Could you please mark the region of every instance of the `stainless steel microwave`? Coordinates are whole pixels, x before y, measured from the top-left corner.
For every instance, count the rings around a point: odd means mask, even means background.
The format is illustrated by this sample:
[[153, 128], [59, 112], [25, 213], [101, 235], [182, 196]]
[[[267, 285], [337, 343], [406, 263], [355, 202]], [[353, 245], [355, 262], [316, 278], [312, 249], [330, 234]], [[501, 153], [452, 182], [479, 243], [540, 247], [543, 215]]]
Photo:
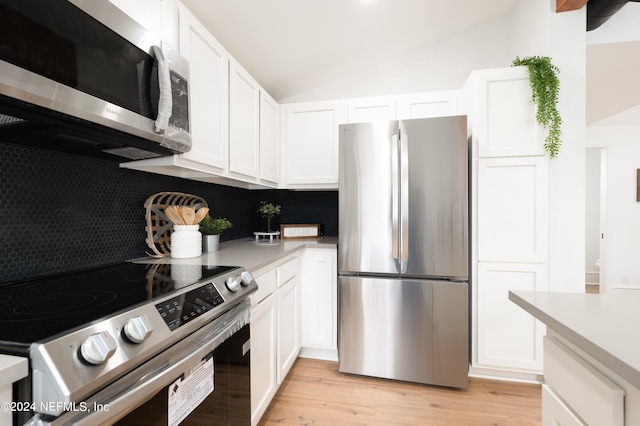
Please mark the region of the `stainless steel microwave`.
[[148, 31], [107, 0], [0, 0], [0, 142], [25, 144], [77, 154], [95, 156], [122, 162], [171, 155], [190, 150], [188, 63], [154, 34]]

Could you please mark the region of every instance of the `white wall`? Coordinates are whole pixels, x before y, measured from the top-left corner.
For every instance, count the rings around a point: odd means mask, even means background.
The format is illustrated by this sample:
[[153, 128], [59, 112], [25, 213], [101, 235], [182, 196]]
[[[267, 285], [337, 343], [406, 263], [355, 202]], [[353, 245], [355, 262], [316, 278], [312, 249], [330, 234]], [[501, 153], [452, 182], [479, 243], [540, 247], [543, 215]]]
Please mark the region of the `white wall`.
[[453, 37], [442, 40], [375, 66], [353, 75], [346, 76], [327, 85], [295, 96], [280, 100], [281, 103], [312, 101], [433, 91], [461, 89], [473, 69], [493, 68], [509, 66], [513, 58], [510, 33], [512, 26], [511, 18], [507, 16]]
[[616, 293], [640, 290], [640, 263], [637, 258], [640, 251], [640, 204], [636, 200], [636, 172], [640, 167], [640, 125], [615, 127], [587, 126], [588, 146], [602, 146], [607, 148], [606, 175], [606, 223], [604, 243], [604, 266], [600, 278], [600, 293]]

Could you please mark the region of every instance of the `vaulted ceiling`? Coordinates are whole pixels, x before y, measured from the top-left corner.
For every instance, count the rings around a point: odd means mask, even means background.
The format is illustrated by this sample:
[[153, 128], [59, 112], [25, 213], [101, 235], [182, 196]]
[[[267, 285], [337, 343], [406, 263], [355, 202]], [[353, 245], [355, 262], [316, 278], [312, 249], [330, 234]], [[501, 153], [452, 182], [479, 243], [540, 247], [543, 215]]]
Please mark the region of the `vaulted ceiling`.
[[183, 2], [244, 67], [278, 100], [315, 88], [342, 76], [351, 74], [376, 64], [407, 53], [434, 42], [510, 14], [518, 0], [495, 0], [487, 1], [465, 0], [216, 0], [183, 0]]
[[[496, 0], [484, 1], [462, 0], [407, 0], [397, 1], [375, 0], [330, 0], [314, 1], [292, 0], [182, 0], [242, 65], [278, 100], [301, 93], [428, 45], [508, 15], [520, 0]], [[640, 3], [629, 3], [598, 29], [587, 33], [587, 123], [621, 121], [625, 124], [640, 124], [640, 46]], [[586, 0], [556, 0], [557, 10], [571, 10], [584, 6]], [[622, 0], [590, 0], [603, 2]]]

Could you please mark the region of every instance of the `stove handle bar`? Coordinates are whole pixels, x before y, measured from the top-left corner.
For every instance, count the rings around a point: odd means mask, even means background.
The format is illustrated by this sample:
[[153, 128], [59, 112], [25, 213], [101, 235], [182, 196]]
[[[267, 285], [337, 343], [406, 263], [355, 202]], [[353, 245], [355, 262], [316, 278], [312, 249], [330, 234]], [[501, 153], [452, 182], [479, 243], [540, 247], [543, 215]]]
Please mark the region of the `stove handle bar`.
[[[173, 346], [94, 395], [85, 400], [86, 411], [79, 411], [66, 412], [55, 418], [46, 415], [36, 414], [24, 426], [58, 426], [71, 424], [80, 426], [84, 425], [91, 426], [113, 423], [150, 399], [157, 393], [177, 379], [185, 372], [200, 364], [201, 360], [211, 353], [220, 345], [244, 326], [249, 323], [250, 307], [249, 303], [241, 303], [199, 330], [180, 343]], [[109, 408], [94, 411], [94, 407]]]

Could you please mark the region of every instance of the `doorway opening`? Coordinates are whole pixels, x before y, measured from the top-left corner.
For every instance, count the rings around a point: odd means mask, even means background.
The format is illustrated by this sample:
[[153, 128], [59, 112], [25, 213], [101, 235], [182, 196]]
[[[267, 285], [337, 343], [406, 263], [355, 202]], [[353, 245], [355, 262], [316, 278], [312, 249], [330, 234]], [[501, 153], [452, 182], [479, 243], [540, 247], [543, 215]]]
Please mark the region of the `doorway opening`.
[[585, 201], [585, 293], [600, 293], [603, 288], [603, 281], [606, 264], [604, 245], [605, 240], [606, 208], [606, 147], [586, 148], [585, 172], [586, 170]]

